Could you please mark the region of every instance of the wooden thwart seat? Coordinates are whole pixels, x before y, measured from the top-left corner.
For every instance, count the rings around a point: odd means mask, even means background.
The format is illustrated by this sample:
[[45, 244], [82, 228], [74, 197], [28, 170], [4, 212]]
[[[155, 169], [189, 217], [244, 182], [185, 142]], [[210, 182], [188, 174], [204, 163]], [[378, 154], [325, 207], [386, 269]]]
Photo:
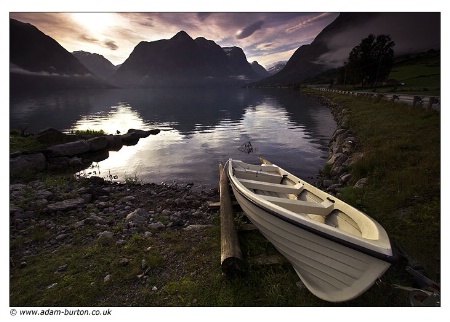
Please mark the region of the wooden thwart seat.
[[301, 200], [296, 200], [284, 198], [275, 197], [271, 196], [260, 195], [260, 197], [266, 200], [296, 213], [301, 213], [309, 215], [309, 214], [314, 215], [318, 215], [323, 217], [328, 215], [333, 209], [334, 203], [328, 200], [326, 200], [321, 203], [310, 202]]
[[281, 193], [286, 194], [293, 194], [298, 195], [303, 189], [303, 184], [300, 183], [293, 186], [291, 186], [283, 184], [271, 183], [254, 180], [244, 179], [240, 179], [240, 181], [246, 188], [251, 189], [256, 189], [261, 190]]
[[265, 164], [261, 165], [257, 165], [247, 164], [241, 161], [239, 161], [235, 160], [234, 162], [233, 160], [234, 165], [234, 169], [243, 169], [248, 170], [259, 171], [270, 172], [279, 173], [279, 167], [272, 165], [267, 165]]
[[280, 183], [283, 177], [278, 173], [273, 173], [262, 171], [248, 169], [234, 168], [234, 173], [239, 180], [239, 181], [246, 180], [250, 180], [261, 181], [271, 183]]

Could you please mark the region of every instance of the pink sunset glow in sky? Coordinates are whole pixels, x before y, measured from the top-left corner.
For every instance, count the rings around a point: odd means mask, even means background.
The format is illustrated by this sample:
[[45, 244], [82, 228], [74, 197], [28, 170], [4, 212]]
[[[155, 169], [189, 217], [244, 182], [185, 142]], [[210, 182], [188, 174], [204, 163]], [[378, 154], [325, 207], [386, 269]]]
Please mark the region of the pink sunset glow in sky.
[[295, 12], [161, 12], [25, 12], [11, 12], [9, 17], [26, 23], [30, 23], [47, 35], [59, 42], [69, 52], [80, 50], [100, 54], [116, 65], [123, 63], [138, 43], [142, 41], [154, 41], [162, 39], [169, 39], [181, 30], [185, 31], [193, 38], [202, 37], [214, 41], [222, 47], [231, 46], [242, 47], [250, 63], [255, 60], [266, 67], [278, 61], [288, 60], [296, 49], [305, 44], [311, 43], [320, 31], [340, 14], [320, 12], [315, 13]]

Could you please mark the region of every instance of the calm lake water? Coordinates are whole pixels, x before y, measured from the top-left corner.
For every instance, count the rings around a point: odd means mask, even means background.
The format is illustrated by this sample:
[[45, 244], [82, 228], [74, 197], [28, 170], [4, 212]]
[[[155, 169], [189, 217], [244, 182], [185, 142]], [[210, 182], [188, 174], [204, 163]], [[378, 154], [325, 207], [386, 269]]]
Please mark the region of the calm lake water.
[[193, 183], [196, 188], [209, 188], [218, 186], [218, 162], [225, 162], [230, 158], [257, 163], [259, 155], [310, 182], [325, 164], [328, 153], [328, 141], [337, 126], [329, 109], [293, 90], [283, 89], [112, 89], [106, 90], [73, 90], [42, 94], [31, 93], [12, 96], [10, 104], [10, 129], [26, 128], [34, 133], [49, 126], [64, 131], [92, 129], [114, 134], [118, 131], [125, 133], [131, 128], [145, 130], [159, 128], [163, 132], [140, 140], [136, 146], [125, 146], [119, 151], [110, 153], [110, 157], [85, 171], [104, 177], [113, 175], [122, 181], [128, 177], [136, 177], [144, 182]]

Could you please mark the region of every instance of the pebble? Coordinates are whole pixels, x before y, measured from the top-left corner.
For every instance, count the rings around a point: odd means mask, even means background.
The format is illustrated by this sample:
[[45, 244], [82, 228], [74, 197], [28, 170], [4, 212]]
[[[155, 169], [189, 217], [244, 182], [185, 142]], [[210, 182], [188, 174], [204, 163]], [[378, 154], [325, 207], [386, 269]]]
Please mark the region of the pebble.
[[55, 274], [59, 274], [67, 271], [68, 266], [67, 264], [63, 264], [65, 265], [61, 265], [60, 268], [59, 266], [55, 272]]
[[150, 224], [149, 225], [148, 227], [155, 230], [160, 230], [166, 227], [165, 226], [165, 225], [159, 221], [158, 222]]
[[354, 188], [363, 188], [367, 185], [368, 181], [368, 179], [366, 178], [360, 178], [362, 179], [358, 180], [354, 186]]
[[114, 234], [111, 232], [107, 231], [103, 231], [98, 234], [98, 240], [99, 244], [104, 245], [102, 246], [107, 246], [112, 244], [113, 242], [113, 238]]
[[127, 258], [122, 258], [119, 263], [121, 264], [119, 265], [126, 266], [130, 263], [130, 260]]

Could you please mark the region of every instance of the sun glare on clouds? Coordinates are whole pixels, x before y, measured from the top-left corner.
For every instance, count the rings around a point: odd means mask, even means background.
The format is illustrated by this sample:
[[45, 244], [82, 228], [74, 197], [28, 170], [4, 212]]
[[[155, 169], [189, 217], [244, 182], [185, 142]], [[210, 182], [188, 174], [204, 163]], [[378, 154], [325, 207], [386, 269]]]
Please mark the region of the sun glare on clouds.
[[71, 20], [72, 19], [82, 27], [94, 35], [94, 36], [100, 34], [106, 30], [106, 29], [115, 25], [115, 13], [70, 13]]

